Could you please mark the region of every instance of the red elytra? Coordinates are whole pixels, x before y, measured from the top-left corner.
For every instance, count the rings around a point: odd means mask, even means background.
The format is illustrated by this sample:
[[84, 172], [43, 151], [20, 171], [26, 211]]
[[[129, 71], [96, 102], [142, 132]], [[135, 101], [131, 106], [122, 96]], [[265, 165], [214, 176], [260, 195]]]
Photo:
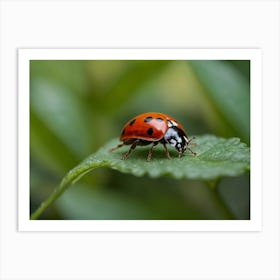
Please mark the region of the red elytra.
[[116, 147], [111, 149], [110, 151], [115, 150], [125, 145], [131, 145], [129, 150], [123, 155], [122, 159], [126, 159], [137, 146], [142, 146], [152, 144], [152, 146], [149, 152], [147, 157], [147, 161], [151, 160], [154, 145], [155, 146], [159, 143], [163, 144], [166, 152], [167, 158], [171, 159], [166, 145], [169, 144], [177, 149], [180, 158], [187, 149], [194, 155], [196, 154], [190, 150], [188, 146], [192, 140], [188, 138], [186, 133], [183, 127], [177, 120], [170, 116], [165, 114], [154, 112], [149, 112], [137, 116], [130, 120], [124, 127], [121, 135], [119, 140], [123, 142]]

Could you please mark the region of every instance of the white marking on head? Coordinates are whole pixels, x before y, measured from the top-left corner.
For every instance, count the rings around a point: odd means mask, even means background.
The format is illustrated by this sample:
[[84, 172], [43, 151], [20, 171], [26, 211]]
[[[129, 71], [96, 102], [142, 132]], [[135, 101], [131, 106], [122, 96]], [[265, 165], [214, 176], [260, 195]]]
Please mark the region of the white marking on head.
[[176, 121], [169, 120], [168, 121], [168, 127], [177, 126], [179, 125], [175, 122]]
[[166, 122], [168, 123], [168, 127], [172, 127], [173, 126], [171, 121], [169, 120]]

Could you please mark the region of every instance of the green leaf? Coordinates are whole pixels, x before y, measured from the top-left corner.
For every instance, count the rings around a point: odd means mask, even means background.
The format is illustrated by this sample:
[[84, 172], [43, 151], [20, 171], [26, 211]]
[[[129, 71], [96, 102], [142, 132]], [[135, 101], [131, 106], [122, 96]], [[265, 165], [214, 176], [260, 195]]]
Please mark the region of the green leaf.
[[191, 64], [198, 78], [202, 84], [207, 90], [208, 95], [217, 109], [225, 119], [247, 143], [249, 143], [250, 129], [250, 89], [249, 80], [238, 70], [231, 64], [225, 61], [191, 61]]
[[98, 159], [102, 159], [102, 164], [116, 170], [125, 173], [130, 173], [136, 176], [142, 176], [146, 174], [153, 178], [167, 175], [177, 179], [183, 178], [208, 180], [226, 176], [236, 176], [249, 169], [249, 149], [236, 138], [227, 139], [219, 138], [214, 136], [206, 135], [197, 137], [196, 142], [197, 146], [191, 149], [197, 153], [197, 157], [187, 153], [182, 158], [178, 158], [176, 150], [172, 151], [173, 158], [170, 162], [166, 157], [163, 147], [160, 145], [156, 147], [153, 154], [153, 158], [151, 162], [147, 162], [146, 159], [149, 147], [137, 147], [134, 153], [125, 161], [121, 160], [121, 154], [129, 148], [127, 147], [108, 154], [108, 148], [116, 145], [119, 140], [114, 140], [110, 142], [102, 148], [95, 154], [91, 156], [82, 163], [80, 167], [86, 164], [90, 164]]
[[111, 152], [107, 151], [119, 143], [118, 139], [112, 140], [67, 173], [60, 185], [42, 205], [32, 214], [31, 218], [34, 219], [38, 218], [42, 212], [58, 198], [70, 185], [78, 180], [84, 175], [94, 169], [100, 167], [109, 167], [123, 173], [128, 173], [137, 176], [149, 175], [152, 178], [163, 176], [169, 176], [178, 179], [184, 178], [191, 179], [198, 179], [210, 181], [227, 176], [237, 176], [250, 169], [250, 151], [248, 147], [237, 138], [226, 139], [210, 135], [205, 135], [196, 137], [196, 147], [191, 149], [197, 153], [196, 157], [186, 153], [182, 158], [178, 158], [177, 153], [173, 151], [171, 152], [172, 160], [167, 159], [162, 145], [155, 146], [152, 161], [148, 162], [145, 160], [150, 147], [138, 147], [132, 155], [126, 160], [121, 160], [121, 156], [129, 147], [124, 147], [116, 151]]

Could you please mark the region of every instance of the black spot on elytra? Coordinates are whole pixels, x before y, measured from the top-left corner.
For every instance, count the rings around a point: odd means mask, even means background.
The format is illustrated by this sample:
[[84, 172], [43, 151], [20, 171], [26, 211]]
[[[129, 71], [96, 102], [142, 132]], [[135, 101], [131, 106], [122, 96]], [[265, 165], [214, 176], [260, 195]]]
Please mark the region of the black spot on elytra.
[[122, 137], [125, 133], [125, 128], [124, 130], [123, 128], [121, 136], [122, 134]]
[[159, 117], [160, 118], [156, 118], [157, 121], [162, 122], [163, 120], [163, 119]]
[[134, 119], [128, 124], [131, 126], [135, 123], [136, 119]]
[[151, 136], [153, 133], [153, 128], [149, 128], [147, 131], [147, 134]]
[[144, 120], [144, 122], [149, 122], [153, 119], [150, 115], [148, 118], [147, 116]]

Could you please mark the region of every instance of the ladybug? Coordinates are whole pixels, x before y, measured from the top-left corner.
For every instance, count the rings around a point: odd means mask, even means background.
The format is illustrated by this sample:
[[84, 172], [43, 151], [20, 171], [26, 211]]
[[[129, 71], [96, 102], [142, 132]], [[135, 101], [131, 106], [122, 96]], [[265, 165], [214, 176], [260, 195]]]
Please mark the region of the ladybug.
[[137, 146], [143, 146], [147, 145], [152, 144], [147, 157], [147, 161], [150, 161], [152, 156], [154, 146], [156, 146], [159, 142], [163, 145], [168, 159], [171, 159], [166, 144], [169, 144], [177, 149], [180, 158], [186, 150], [190, 151], [194, 155], [196, 155], [188, 146], [193, 139], [189, 139], [182, 125], [176, 120], [172, 117], [168, 115], [162, 113], [152, 112], [148, 112], [137, 116], [130, 120], [124, 127], [119, 140], [124, 142], [115, 147], [109, 150], [113, 151], [125, 145], [131, 145], [128, 151], [123, 155], [122, 159], [127, 159], [127, 158]]

